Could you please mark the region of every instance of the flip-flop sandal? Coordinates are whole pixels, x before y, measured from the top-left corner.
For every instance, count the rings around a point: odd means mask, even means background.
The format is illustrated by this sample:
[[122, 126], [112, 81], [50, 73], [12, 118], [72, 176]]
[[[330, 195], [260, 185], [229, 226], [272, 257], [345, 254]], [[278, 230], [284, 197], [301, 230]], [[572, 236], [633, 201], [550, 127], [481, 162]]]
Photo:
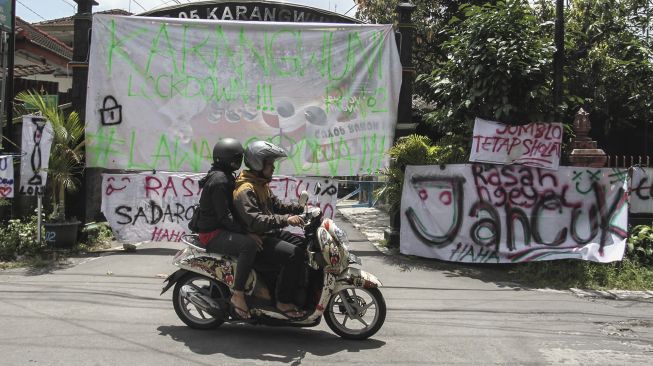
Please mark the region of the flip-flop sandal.
[[[229, 301], [229, 304], [232, 310], [232, 314], [237, 315], [235, 316], [239, 319], [247, 320], [251, 318], [251, 315], [249, 311], [241, 308], [235, 305], [233, 302]], [[242, 315], [243, 313], [248, 315], [244, 316]]]

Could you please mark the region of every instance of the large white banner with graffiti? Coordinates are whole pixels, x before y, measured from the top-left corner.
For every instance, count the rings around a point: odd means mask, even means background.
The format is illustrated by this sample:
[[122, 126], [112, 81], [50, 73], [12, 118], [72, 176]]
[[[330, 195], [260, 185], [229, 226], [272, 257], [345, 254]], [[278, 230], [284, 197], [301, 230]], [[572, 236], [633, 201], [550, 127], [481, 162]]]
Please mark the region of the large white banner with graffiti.
[[257, 139], [268, 140], [285, 148], [290, 155], [276, 172], [296, 176], [344, 176], [373, 173], [387, 166], [386, 152], [393, 141], [401, 79], [401, 68], [392, 25], [368, 25], [248, 22], [94, 15], [87, 93], [87, 166], [122, 169], [200, 172], [208, 170], [211, 160], [211, 148], [219, 137], [235, 137], [245, 143]]
[[646, 213], [650, 214], [653, 213], [653, 168], [649, 168], [631, 167], [632, 173], [630, 187], [630, 197], [629, 195], [630, 209], [630, 213]]
[[400, 249], [402, 253], [458, 262], [493, 263], [508, 263], [573, 258], [601, 262], [622, 260], [627, 234], [627, 170], [606, 168], [562, 167], [557, 171], [514, 165], [506, 166], [486, 164], [447, 165], [443, 170], [438, 166], [407, 166], [405, 174], [401, 211]]
[[[111, 227], [116, 239], [122, 242], [129, 243], [148, 241], [180, 241], [182, 235], [188, 233], [188, 223], [200, 198], [201, 191], [198, 182], [205, 174], [159, 172], [155, 173], [102, 174], [102, 211]], [[334, 218], [337, 199], [337, 181], [321, 178], [301, 178], [285, 176], [275, 176], [270, 184], [271, 191], [284, 202], [296, 202], [303, 189], [309, 192], [309, 203], [322, 209], [326, 217]]]

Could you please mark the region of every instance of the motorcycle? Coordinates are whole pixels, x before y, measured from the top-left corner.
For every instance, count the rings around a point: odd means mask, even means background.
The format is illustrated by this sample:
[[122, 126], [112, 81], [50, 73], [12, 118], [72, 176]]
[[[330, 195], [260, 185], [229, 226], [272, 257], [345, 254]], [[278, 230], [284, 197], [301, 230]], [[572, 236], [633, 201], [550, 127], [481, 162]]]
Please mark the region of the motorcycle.
[[161, 295], [174, 285], [172, 300], [176, 314], [189, 327], [197, 329], [214, 329], [225, 323], [237, 322], [255, 325], [309, 327], [317, 326], [323, 317], [331, 330], [342, 338], [361, 340], [374, 335], [383, 325], [386, 315], [386, 303], [379, 289], [382, 284], [375, 276], [361, 269], [361, 259], [349, 252], [347, 234], [328, 218], [324, 218], [319, 207], [307, 207], [308, 193], [303, 190], [298, 201], [305, 207], [303, 228], [306, 253], [306, 287], [298, 295], [308, 314], [301, 318], [289, 318], [275, 308], [275, 300], [268, 294], [273, 294], [274, 285], [267, 279], [263, 270], [257, 268], [251, 271], [245, 287], [245, 292], [251, 315], [249, 319], [241, 319], [230, 304], [237, 261], [229, 256], [208, 252], [199, 245], [198, 234], [185, 234], [181, 241], [187, 245], [174, 256], [173, 264], [180, 268], [165, 279]]

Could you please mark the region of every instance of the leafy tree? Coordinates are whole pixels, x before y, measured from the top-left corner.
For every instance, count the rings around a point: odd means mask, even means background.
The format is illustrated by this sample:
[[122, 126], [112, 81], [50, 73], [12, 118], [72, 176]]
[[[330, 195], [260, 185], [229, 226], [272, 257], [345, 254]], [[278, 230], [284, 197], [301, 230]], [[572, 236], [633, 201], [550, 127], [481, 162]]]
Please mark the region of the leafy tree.
[[457, 134], [471, 137], [471, 127], [475, 116], [508, 123], [522, 123], [548, 120], [552, 111], [551, 104], [551, 72], [553, 48], [551, 40], [546, 38], [545, 28], [553, 26], [549, 23], [542, 25], [527, 0], [508, 0], [480, 6], [463, 4], [460, 9], [463, 13], [463, 19], [454, 19], [448, 31], [451, 39], [443, 44], [448, 59], [436, 65], [430, 74], [420, 76], [417, 80], [428, 86], [427, 99], [436, 106], [436, 110], [425, 117], [436, 134]]
[[[429, 135], [436, 140], [444, 134], [467, 136], [475, 116], [511, 123], [552, 120], [552, 65], [555, 4], [548, 0], [509, 0], [497, 2], [442, 0], [413, 0], [416, 7], [413, 18], [416, 23], [416, 45], [413, 56], [418, 76], [415, 92], [436, 108], [423, 119], [430, 128]], [[574, 0], [565, 6], [565, 73], [562, 111], [564, 122], [570, 122], [581, 107], [588, 111], [593, 124], [592, 135], [608, 153], [649, 153], [653, 145], [653, 52], [653, 0]], [[359, 0], [358, 18], [374, 22], [393, 22], [397, 16], [389, 10], [400, 1]]]
[[646, 39], [646, 33], [650, 27], [650, 23], [643, 14], [649, 14], [648, 1], [638, 0], [577, 0], [571, 4], [566, 14], [566, 92], [571, 102], [568, 106], [569, 117], [581, 107], [588, 111], [593, 125], [592, 135], [599, 140], [601, 146], [609, 151], [627, 154], [641, 152], [653, 146], [653, 97], [653, 56], [650, 41]]
[[[450, 34], [445, 30], [452, 19], [458, 19], [463, 16], [459, 8], [463, 4], [473, 4], [480, 5], [486, 3], [494, 3], [496, 0], [474, 0], [470, 1], [456, 0], [413, 0], [409, 1], [416, 6], [412, 15], [412, 19], [416, 26], [413, 53], [413, 64], [418, 75], [431, 72], [435, 64], [446, 58], [446, 53], [442, 48], [442, 44], [450, 38]], [[356, 0], [357, 6], [356, 18], [373, 23], [392, 24], [397, 22], [397, 16], [394, 10], [396, 5], [406, 1], [396, 0]], [[420, 85], [416, 85], [416, 94], [422, 93]]]

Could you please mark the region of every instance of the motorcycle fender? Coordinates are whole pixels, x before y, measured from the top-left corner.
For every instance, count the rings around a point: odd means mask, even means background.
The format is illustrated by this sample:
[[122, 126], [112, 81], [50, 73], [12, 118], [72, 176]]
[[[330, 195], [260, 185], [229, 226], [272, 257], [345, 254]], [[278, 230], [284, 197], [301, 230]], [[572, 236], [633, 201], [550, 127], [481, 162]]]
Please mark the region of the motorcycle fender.
[[377, 277], [367, 272], [357, 268], [349, 267], [344, 271], [340, 274], [336, 280], [336, 285], [333, 292], [337, 292], [347, 288], [374, 288], [381, 287], [382, 283], [378, 279]]
[[188, 271], [184, 269], [180, 269], [168, 276], [164, 281], [164, 283], [168, 282], [167, 283], [163, 288], [160, 294], [161, 295], [164, 293], [171, 287], [184, 275], [189, 272], [190, 271]]

